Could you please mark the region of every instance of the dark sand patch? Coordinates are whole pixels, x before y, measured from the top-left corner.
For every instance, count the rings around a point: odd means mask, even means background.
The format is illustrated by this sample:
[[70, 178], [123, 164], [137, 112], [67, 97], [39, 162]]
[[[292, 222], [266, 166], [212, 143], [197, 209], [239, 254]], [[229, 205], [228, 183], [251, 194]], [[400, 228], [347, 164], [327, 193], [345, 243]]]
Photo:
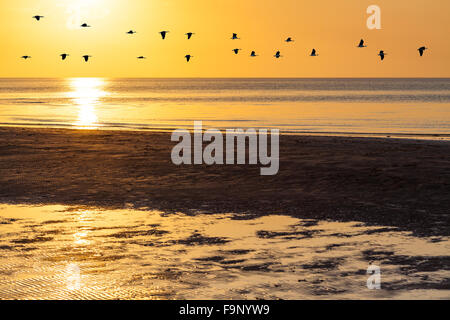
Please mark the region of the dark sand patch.
[[400, 266], [399, 270], [405, 274], [417, 273], [424, 272], [431, 272], [443, 270], [450, 270], [450, 256], [409, 256], [394, 254], [394, 252], [388, 251], [376, 251], [368, 250], [363, 252], [364, 258], [369, 261], [376, 261], [380, 263], [385, 264]]
[[143, 236], [157, 236], [159, 237], [170, 232], [163, 230], [152, 229], [154, 230], [148, 230], [142, 231], [138, 230], [132, 231], [124, 231], [117, 233], [109, 235], [105, 235], [104, 237], [123, 238], [131, 238]]
[[210, 245], [225, 244], [231, 241], [221, 237], [207, 237], [202, 235], [198, 233], [195, 233], [185, 239], [175, 240], [172, 241], [173, 244], [181, 244], [189, 246], [204, 245]]
[[343, 259], [339, 258], [333, 258], [335, 259], [331, 259], [316, 261], [314, 262], [309, 264], [305, 264], [301, 266], [304, 269], [314, 269], [329, 270], [333, 270], [335, 269], [342, 263]]
[[53, 237], [37, 236], [36, 237], [30, 238], [23, 238], [11, 240], [12, 243], [19, 244], [30, 244], [35, 243], [48, 242], [53, 240], [54, 239]]
[[420, 279], [423, 281], [414, 282], [416, 283], [411, 283], [406, 281], [402, 281], [383, 283], [382, 288], [385, 290], [395, 291], [406, 290], [450, 290], [450, 279], [441, 280], [435, 281], [431, 281], [427, 279]]
[[360, 221], [368, 224], [391, 226], [422, 236], [450, 236], [450, 142], [369, 138], [280, 136], [280, 172], [277, 176], [261, 177], [258, 166], [233, 165], [229, 166], [176, 166], [171, 163], [170, 152], [174, 144], [167, 133], [18, 128], [2, 127], [0, 131], [0, 201], [9, 203], [58, 204], [112, 208], [123, 208], [131, 205], [135, 208], [148, 208], [168, 212], [240, 213], [242, 218], [271, 214], [285, 214], [306, 219], [349, 221]]
[[11, 224], [17, 221], [18, 221], [18, 219], [6, 218], [0, 217], [0, 224]]
[[195, 260], [199, 261], [212, 262], [219, 262], [224, 260], [226, 258], [222, 256], [210, 256], [212, 257], [196, 258]]
[[245, 255], [254, 251], [255, 250], [243, 249], [238, 249], [234, 250], [227, 250], [221, 251], [226, 254], [237, 255]]
[[297, 239], [305, 239], [310, 238], [315, 234], [319, 232], [319, 230], [296, 231], [288, 232], [290, 231], [282, 232], [271, 231], [259, 230], [261, 231], [257, 231], [257, 236], [260, 238], [270, 239], [271, 238], [280, 238], [288, 240]]

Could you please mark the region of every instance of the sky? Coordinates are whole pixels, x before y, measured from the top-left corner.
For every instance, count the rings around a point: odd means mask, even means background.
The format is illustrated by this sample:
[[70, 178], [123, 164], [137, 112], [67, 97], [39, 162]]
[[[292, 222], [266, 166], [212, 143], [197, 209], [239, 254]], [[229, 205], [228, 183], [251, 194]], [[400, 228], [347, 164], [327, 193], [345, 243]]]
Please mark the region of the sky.
[[[446, 0], [317, 0], [311, 1], [293, 0], [59, 0], [0, 0], [0, 18], [1, 24], [0, 77], [450, 77], [450, 1]], [[381, 10], [381, 29], [370, 30], [367, 26], [369, 5], [378, 5]], [[423, 45], [430, 48], [421, 59], [418, 54], [417, 48]], [[360, 38], [364, 38], [368, 47], [363, 49], [356, 48]], [[158, 33], [162, 30], [170, 30], [167, 39], [163, 41]], [[388, 54], [382, 63], [377, 55], [380, 49]], [[70, 53], [69, 58], [64, 62], [58, 57], [62, 53]], [[308, 57], [313, 47], [318, 51], [319, 57]], [[87, 53], [93, 58], [86, 64], [81, 57]], [[93, 28], [83, 29], [79, 28], [80, 23], [88, 23]], [[191, 40], [186, 40], [185, 32], [195, 32]], [[238, 33], [241, 40], [230, 40], [233, 32]], [[278, 59], [272, 57], [278, 49], [284, 57]], [[46, 16], [40, 22], [31, 18], [35, 15]], [[187, 53], [194, 57], [188, 64], [184, 58]], [[25, 61], [19, 58], [24, 55], [31, 55], [32, 59]], [[231, 51], [235, 48], [243, 48], [237, 56]], [[248, 57], [253, 49], [259, 56], [255, 58]], [[130, 36], [125, 33], [132, 28], [137, 34]], [[289, 43], [283, 41], [290, 36], [296, 41]], [[139, 55], [147, 56], [146, 60], [135, 59]]]

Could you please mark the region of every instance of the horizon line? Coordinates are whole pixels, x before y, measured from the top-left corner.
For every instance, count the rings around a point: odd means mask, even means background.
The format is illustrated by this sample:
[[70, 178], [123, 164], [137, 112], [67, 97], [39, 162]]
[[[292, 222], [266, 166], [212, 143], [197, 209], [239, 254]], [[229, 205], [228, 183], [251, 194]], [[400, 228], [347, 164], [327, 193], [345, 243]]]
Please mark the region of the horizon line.
[[87, 78], [110, 79], [281, 79], [279, 80], [288, 79], [450, 79], [450, 76], [446, 77], [387, 77], [113, 77], [91, 76], [83, 76], [51, 77], [4, 77], [0, 76], [0, 79], [72, 79]]

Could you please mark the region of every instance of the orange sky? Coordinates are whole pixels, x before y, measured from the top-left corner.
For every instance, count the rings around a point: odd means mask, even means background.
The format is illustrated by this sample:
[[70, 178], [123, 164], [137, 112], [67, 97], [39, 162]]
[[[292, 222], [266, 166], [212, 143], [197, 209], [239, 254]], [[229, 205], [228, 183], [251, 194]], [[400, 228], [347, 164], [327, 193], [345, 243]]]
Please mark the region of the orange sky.
[[[5, 1], [0, 1], [0, 37], [2, 45], [0, 52], [0, 77], [450, 77], [450, 0], [347, 0], [343, 1], [329, 0], [304, 1], [300, 0], [113, 0], [25, 0]], [[380, 5], [382, 30], [369, 30], [366, 25], [368, 5]], [[421, 44], [431, 48], [423, 58], [418, 57], [417, 49]], [[389, 54], [383, 64], [378, 60], [377, 53], [381, 48]], [[355, 48], [360, 38], [366, 39], [368, 48], [362, 49]], [[163, 42], [158, 34], [159, 30], [170, 30], [168, 37]], [[314, 46], [321, 56], [314, 58], [307, 56]], [[58, 55], [64, 51], [72, 55], [63, 63]], [[85, 63], [80, 57], [85, 54], [93, 55], [92, 61]], [[184, 34], [190, 31], [197, 33], [192, 40], [186, 40]], [[76, 28], [81, 21], [93, 26], [89, 29]], [[230, 40], [231, 32], [238, 32], [242, 40]], [[230, 50], [237, 47], [245, 50], [236, 57]], [[38, 23], [30, 17], [37, 14], [46, 16]], [[283, 58], [276, 60], [273, 56], [276, 50], [282, 51]], [[189, 53], [195, 57], [187, 64], [183, 57]], [[256, 50], [260, 57], [249, 58], [250, 50]], [[289, 36], [295, 39], [294, 43], [286, 44], [283, 40]], [[130, 36], [124, 33], [130, 29], [137, 30], [137, 34]], [[29, 61], [20, 60], [21, 55], [32, 55]], [[135, 58], [140, 55], [148, 56], [147, 60], [139, 61]]]

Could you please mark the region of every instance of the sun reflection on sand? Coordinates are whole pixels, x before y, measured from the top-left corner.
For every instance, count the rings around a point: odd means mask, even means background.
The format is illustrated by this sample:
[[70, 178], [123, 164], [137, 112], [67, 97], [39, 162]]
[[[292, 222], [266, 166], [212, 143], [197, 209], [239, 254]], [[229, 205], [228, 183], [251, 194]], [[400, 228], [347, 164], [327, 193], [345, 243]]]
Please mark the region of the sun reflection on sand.
[[[76, 226], [73, 235], [73, 244], [72, 248], [79, 252], [83, 252], [88, 253], [90, 249], [91, 241], [89, 240], [91, 227], [90, 225], [93, 221], [92, 212], [88, 210], [81, 210], [76, 213], [75, 218]], [[81, 270], [80, 266], [76, 263], [69, 260], [65, 272], [66, 276], [67, 288], [69, 291], [73, 291], [80, 290], [82, 286], [81, 275]]]
[[[111, 299], [186, 299], [192, 297], [200, 299], [241, 299], [254, 300], [258, 298], [272, 300], [319, 299], [449, 299], [445, 280], [450, 276], [444, 266], [448, 255], [449, 237], [442, 237], [437, 242], [428, 237], [416, 237], [411, 234], [389, 226], [368, 226], [358, 222], [340, 222], [298, 218], [286, 216], [268, 216], [247, 220], [238, 219], [241, 215], [180, 214], [167, 215], [157, 211], [137, 211], [129, 209], [94, 209], [57, 206], [29, 206], [1, 205], [0, 210], [0, 270], [0, 299], [92, 299], [96, 300]], [[366, 284], [367, 276], [366, 271], [370, 261], [382, 264], [382, 290], [368, 290]]]
[[92, 243], [89, 239], [89, 235], [91, 227], [90, 226], [93, 220], [92, 216], [92, 212], [88, 210], [83, 210], [79, 212], [78, 212], [76, 216], [76, 219], [78, 223], [81, 227], [77, 228], [76, 232], [73, 234], [74, 240], [74, 244], [77, 245], [84, 246], [89, 245]]
[[81, 274], [80, 269], [78, 265], [74, 263], [69, 263], [71, 264], [68, 264], [65, 271], [66, 271], [67, 276], [66, 280], [67, 284], [67, 288], [69, 291], [73, 291], [80, 290], [81, 286]]
[[77, 121], [72, 124], [80, 129], [94, 129], [99, 127], [98, 119], [96, 111], [96, 107], [99, 103], [101, 98], [108, 94], [103, 89], [105, 85], [105, 80], [98, 78], [75, 78], [68, 81], [70, 81], [69, 85], [72, 90], [68, 95], [73, 99], [73, 103], [78, 107], [78, 116]]

